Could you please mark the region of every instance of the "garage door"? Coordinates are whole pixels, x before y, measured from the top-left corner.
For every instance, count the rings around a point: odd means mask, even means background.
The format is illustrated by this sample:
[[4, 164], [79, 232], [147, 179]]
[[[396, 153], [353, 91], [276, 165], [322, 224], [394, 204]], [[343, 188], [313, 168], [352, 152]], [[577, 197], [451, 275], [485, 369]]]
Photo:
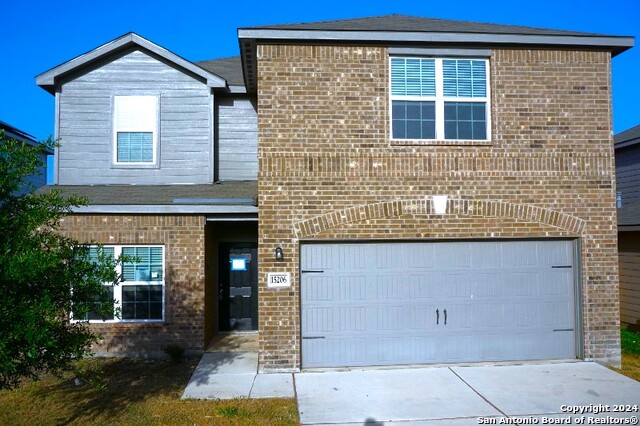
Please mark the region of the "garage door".
[[308, 244], [301, 245], [301, 296], [302, 364], [304, 368], [352, 366], [575, 358], [574, 271], [573, 242], [549, 240], [545, 241], [459, 242], [420, 243]]

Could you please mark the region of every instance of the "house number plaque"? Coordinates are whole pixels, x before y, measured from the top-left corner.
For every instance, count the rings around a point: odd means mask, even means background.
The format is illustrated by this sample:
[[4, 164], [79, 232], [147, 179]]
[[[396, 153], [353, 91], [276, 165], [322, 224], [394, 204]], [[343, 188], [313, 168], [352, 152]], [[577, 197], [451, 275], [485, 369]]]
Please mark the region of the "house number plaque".
[[291, 284], [290, 273], [286, 272], [277, 272], [273, 273], [267, 273], [267, 286], [270, 288], [285, 287], [289, 287]]

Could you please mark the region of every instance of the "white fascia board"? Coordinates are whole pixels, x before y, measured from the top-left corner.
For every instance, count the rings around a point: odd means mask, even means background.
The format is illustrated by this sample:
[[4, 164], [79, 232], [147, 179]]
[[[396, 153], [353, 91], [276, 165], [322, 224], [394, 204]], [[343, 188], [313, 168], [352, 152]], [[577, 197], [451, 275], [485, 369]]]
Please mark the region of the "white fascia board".
[[100, 214], [222, 214], [245, 213], [258, 213], [258, 207], [254, 206], [238, 206], [228, 205], [224, 206], [208, 205], [90, 205], [73, 208], [73, 213]]
[[332, 40], [355, 41], [390, 42], [466, 43], [483, 44], [513, 44], [536, 45], [566, 45], [592, 47], [612, 47], [629, 48], [634, 46], [634, 37], [612, 36], [589, 36], [555, 35], [502, 34], [472, 33], [424, 32], [359, 31], [293, 30], [243, 29], [239, 29], [238, 34], [240, 39], [298, 40]]

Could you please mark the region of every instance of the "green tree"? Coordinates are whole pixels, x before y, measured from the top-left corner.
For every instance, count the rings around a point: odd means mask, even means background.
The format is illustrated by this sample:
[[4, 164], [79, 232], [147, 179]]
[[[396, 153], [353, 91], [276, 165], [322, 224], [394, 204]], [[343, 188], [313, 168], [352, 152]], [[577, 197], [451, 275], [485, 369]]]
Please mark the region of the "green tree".
[[28, 193], [21, 195], [19, 190], [27, 186], [26, 177], [36, 172], [41, 163], [40, 156], [55, 145], [50, 139], [37, 148], [6, 136], [0, 130], [0, 389], [14, 388], [25, 378], [36, 379], [41, 372], [59, 373], [72, 370], [76, 360], [89, 354], [91, 345], [98, 337], [87, 325], [86, 317], [90, 312], [104, 318], [114, 316], [113, 302], [104, 282], [119, 283], [115, 267], [120, 260], [109, 258], [98, 247], [97, 256], [90, 256], [90, 247], [60, 234], [57, 230], [60, 220], [75, 207], [86, 204], [86, 199], [74, 196], [64, 197], [56, 190], [43, 194]]

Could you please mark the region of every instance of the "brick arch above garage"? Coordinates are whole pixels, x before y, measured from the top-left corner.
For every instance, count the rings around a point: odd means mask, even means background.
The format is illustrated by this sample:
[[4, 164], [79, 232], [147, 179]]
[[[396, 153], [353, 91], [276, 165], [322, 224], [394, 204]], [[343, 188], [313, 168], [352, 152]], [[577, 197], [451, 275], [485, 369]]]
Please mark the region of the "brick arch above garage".
[[[534, 229], [527, 228], [527, 224], [535, 224], [539, 231], [556, 231], [553, 236], [566, 235], [583, 235], [586, 231], [586, 222], [580, 218], [548, 208], [526, 204], [521, 204], [498, 200], [476, 200], [464, 197], [448, 199], [445, 214], [434, 214], [431, 197], [419, 199], [394, 200], [355, 206], [337, 210], [293, 223], [294, 234], [298, 239], [322, 236], [328, 236], [332, 230], [364, 223], [371, 225], [378, 223], [382, 224], [387, 219], [422, 216], [429, 219], [429, 227], [433, 228], [435, 224], [451, 222], [461, 226], [468, 226], [470, 231], [474, 224], [483, 229], [484, 237], [490, 237], [495, 235], [486, 235], [489, 228], [498, 228], [506, 223], [518, 235], [518, 227], [522, 227], [522, 234], [536, 233]], [[405, 223], [407, 227], [415, 228], [417, 222], [413, 219]], [[473, 235], [471, 231], [469, 237], [478, 237], [481, 235]], [[479, 218], [485, 223], [477, 223]], [[443, 235], [432, 235], [440, 237]]]

